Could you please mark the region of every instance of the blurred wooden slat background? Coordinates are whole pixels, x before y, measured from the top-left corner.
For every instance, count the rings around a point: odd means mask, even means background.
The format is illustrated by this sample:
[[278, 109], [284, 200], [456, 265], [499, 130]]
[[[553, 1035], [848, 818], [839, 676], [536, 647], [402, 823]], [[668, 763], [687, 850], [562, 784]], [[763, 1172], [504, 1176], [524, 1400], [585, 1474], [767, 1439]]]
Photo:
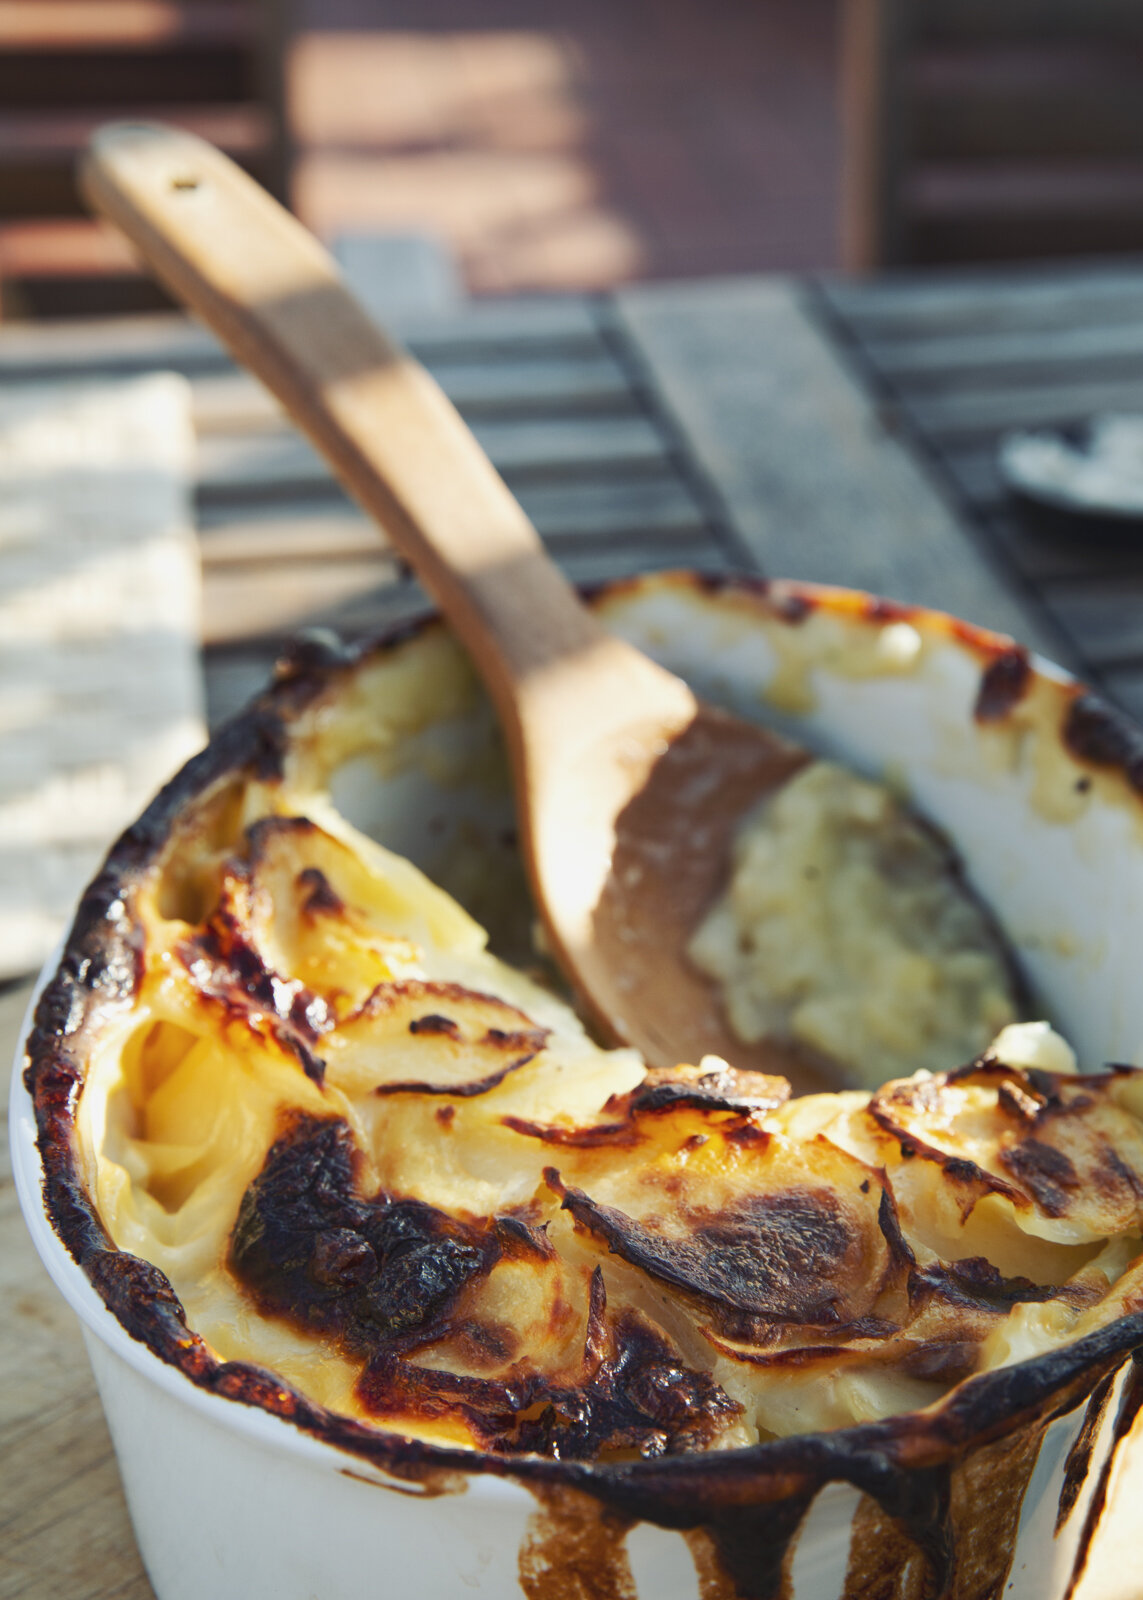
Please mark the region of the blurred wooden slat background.
[[719, 0], [716, 26], [701, 0], [460, 0], [0, 0], [0, 315], [80, 315], [161, 304], [120, 241], [78, 213], [70, 164], [90, 125], [99, 118], [160, 114], [214, 136], [294, 204], [303, 220], [325, 239], [382, 232], [426, 237], [445, 244], [470, 292], [588, 291], [638, 279], [829, 266], [837, 261], [836, 17], [839, 0]]
[[896, 264], [1030, 258], [1143, 250], [1143, 8], [1134, 0], [844, 0], [845, 167], [843, 181], [843, 249], [846, 266], [863, 271]]
[[281, 89], [282, 5], [278, 0], [0, 0], [0, 316], [57, 315], [78, 311], [121, 311], [168, 305], [113, 232], [88, 219], [76, 188], [75, 163], [93, 128], [108, 120], [161, 118], [191, 129], [224, 148], [280, 196], [286, 193], [288, 164]]

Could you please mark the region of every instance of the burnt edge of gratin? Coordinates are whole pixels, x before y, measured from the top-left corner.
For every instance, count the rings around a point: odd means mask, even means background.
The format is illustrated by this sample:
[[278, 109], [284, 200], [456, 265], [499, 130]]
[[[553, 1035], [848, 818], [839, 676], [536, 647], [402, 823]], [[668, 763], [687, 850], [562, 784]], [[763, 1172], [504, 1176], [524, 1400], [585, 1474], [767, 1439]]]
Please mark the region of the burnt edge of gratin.
[[[84, 1079], [84, 1040], [106, 1011], [132, 1002], [142, 975], [142, 933], [132, 910], [133, 897], [183, 809], [221, 779], [240, 775], [270, 781], [282, 774], [291, 723], [311, 702], [368, 658], [441, 623], [427, 614], [348, 648], [324, 634], [301, 638], [283, 657], [267, 690], [220, 729], [120, 837], [82, 898], [56, 970], [37, 1000], [24, 1077], [36, 1115], [45, 1209], [63, 1244], [126, 1332], [206, 1392], [262, 1409], [425, 1493], [449, 1492], [475, 1474], [511, 1479], [544, 1496], [561, 1488], [589, 1495], [617, 1525], [641, 1521], [710, 1538], [737, 1594], [775, 1596], [784, 1589], [780, 1568], [816, 1492], [831, 1481], [847, 1482], [869, 1497], [927, 1557], [934, 1594], [946, 1594], [956, 1563], [950, 1532], [950, 1473], [969, 1452], [997, 1444], [1022, 1429], [1039, 1430], [1105, 1390], [1127, 1357], [1134, 1356], [1115, 1431], [1119, 1440], [1143, 1402], [1143, 1312], [1127, 1314], [1088, 1337], [1042, 1356], [966, 1379], [933, 1407], [835, 1431], [789, 1437], [743, 1448], [603, 1464], [532, 1456], [508, 1456], [436, 1445], [355, 1421], [314, 1404], [264, 1367], [218, 1359], [187, 1325], [185, 1312], [165, 1274], [149, 1263], [114, 1246], [84, 1185], [74, 1140], [74, 1121]], [[795, 627], [819, 607], [870, 622], [922, 621], [970, 649], [982, 663], [977, 719], [995, 722], [1019, 703], [1031, 678], [1025, 653], [1010, 640], [930, 610], [846, 591], [743, 576], [681, 572], [618, 581], [586, 591], [601, 601], [660, 585], [731, 597]], [[1061, 740], [1081, 760], [1121, 768], [1130, 787], [1141, 790], [1140, 736], [1078, 683], [1064, 682], [1061, 689]], [[1081, 1537], [1078, 1572], [1106, 1489], [1106, 1465]]]

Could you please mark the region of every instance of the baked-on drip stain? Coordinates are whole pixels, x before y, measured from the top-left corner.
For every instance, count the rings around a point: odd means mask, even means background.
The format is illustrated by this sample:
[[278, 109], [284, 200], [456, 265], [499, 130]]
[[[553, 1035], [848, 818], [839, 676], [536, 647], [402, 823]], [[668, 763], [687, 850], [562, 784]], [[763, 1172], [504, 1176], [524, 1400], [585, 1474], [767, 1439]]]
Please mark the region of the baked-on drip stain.
[[1047, 1424], [1033, 1420], [1012, 1433], [965, 1455], [952, 1469], [950, 1516], [954, 1569], [949, 1591], [956, 1600], [985, 1600], [1003, 1595], [1015, 1552], [1018, 1527], [1026, 1495], [1047, 1429]]
[[863, 1496], [858, 1503], [851, 1528], [848, 1562], [844, 1581], [843, 1600], [928, 1600], [932, 1593], [931, 1573], [924, 1555], [897, 1523], [871, 1497]]
[[1105, 1508], [1111, 1477], [1119, 1450], [1132, 1428], [1143, 1404], [1143, 1354], [1138, 1349], [1133, 1354], [1121, 1394], [1110, 1445], [1102, 1465], [1082, 1529], [1072, 1574], [1065, 1600], [1071, 1600], [1087, 1565], [1091, 1544]]
[[945, 1600], [952, 1596], [957, 1554], [954, 1543], [952, 1524], [952, 1465], [946, 1462], [930, 1467], [919, 1466], [910, 1472], [898, 1475], [898, 1481], [884, 1487], [876, 1497], [880, 1506], [891, 1518], [895, 1527], [911, 1547], [907, 1564], [921, 1580], [916, 1600]]
[[880, 1502], [866, 1495], [859, 1504], [854, 1521], [842, 1600], [999, 1600], [1010, 1569], [1022, 1504], [1042, 1442], [1043, 1426], [1036, 1423], [971, 1453], [955, 1464], [917, 1470], [914, 1494]]
[[1114, 1384], [1114, 1375], [1110, 1374], [1102, 1380], [1093, 1391], [1086, 1408], [1082, 1426], [1068, 1453], [1057, 1511], [1054, 1531], [1058, 1534], [1074, 1509], [1080, 1493], [1087, 1479], [1093, 1450]]
[[519, 1585], [528, 1600], [638, 1600], [624, 1541], [633, 1523], [609, 1510], [590, 1496], [575, 1492], [552, 1492], [536, 1486], [537, 1511], [532, 1514], [518, 1557]]
[[705, 1530], [709, 1539], [692, 1543], [702, 1600], [788, 1600], [790, 1593], [790, 1567], [795, 1539], [814, 1497], [810, 1492], [786, 1496], [748, 1508], [738, 1508], [730, 1515], [715, 1516]]
[[[694, 1565], [700, 1600], [740, 1600], [740, 1592], [720, 1556], [718, 1545], [708, 1528], [696, 1527], [682, 1531], [682, 1536], [688, 1548]], [[780, 1559], [780, 1568], [776, 1589], [771, 1589], [771, 1600], [791, 1600], [789, 1575], [794, 1544], [781, 1542], [782, 1531], [780, 1527], [774, 1530], [778, 1537], [777, 1551]], [[792, 1515], [802, 1518], [809, 1507], [810, 1500], [803, 1496], [793, 1503]]]

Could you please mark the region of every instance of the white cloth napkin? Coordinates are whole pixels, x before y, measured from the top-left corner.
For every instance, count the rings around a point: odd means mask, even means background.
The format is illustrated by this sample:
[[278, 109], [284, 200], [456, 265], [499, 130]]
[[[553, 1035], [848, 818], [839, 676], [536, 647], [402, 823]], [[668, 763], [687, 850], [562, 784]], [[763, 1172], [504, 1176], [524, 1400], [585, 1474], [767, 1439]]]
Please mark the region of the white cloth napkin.
[[117, 833], [204, 739], [199, 638], [200, 579], [189, 492], [194, 445], [188, 385], [174, 373], [117, 382], [14, 385], [0, 396], [0, 979], [33, 971], [57, 943], [79, 893]]

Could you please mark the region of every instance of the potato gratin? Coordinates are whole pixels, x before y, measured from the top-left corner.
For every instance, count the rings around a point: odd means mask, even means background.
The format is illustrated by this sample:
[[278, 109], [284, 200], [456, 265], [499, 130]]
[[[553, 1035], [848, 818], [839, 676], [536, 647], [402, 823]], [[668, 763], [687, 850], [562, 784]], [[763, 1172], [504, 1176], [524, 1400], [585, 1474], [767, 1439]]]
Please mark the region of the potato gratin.
[[597, 1048], [562, 1001], [487, 951], [481, 926], [417, 869], [351, 827], [329, 798], [332, 775], [416, 732], [419, 708], [466, 704], [473, 687], [454, 647], [436, 632], [361, 669], [336, 704], [319, 696], [299, 712], [288, 747], [262, 775], [248, 762], [200, 786], [132, 887], [136, 958], [130, 1004], [111, 1007], [93, 1037], [76, 1121], [82, 1178], [115, 1245], [162, 1270], [205, 1346], [224, 1362], [256, 1363], [328, 1410], [433, 1442], [501, 1453], [604, 1460], [719, 1449], [876, 1419], [929, 1404], [966, 1376], [1012, 1363], [1092, 1333], [1139, 1304], [1143, 1288], [1143, 1074], [1123, 1068], [1083, 1079], [1057, 1069], [1059, 1042], [1044, 1030], [1010, 1029], [978, 1059], [953, 1071], [900, 1078], [879, 1089], [791, 1099], [784, 1079], [740, 1073], [718, 1060], [649, 1073], [632, 1053]]

